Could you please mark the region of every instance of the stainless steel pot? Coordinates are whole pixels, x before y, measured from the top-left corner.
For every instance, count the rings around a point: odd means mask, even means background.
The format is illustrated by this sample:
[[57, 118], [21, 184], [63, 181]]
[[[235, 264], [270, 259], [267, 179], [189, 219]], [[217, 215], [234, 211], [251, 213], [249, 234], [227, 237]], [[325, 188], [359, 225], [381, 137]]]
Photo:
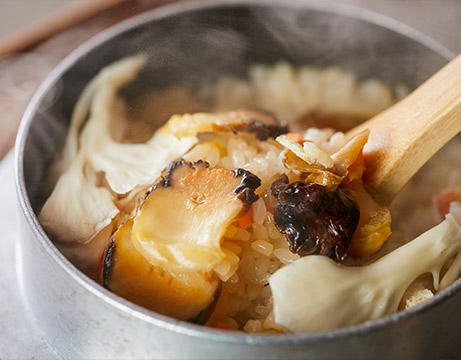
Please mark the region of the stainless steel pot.
[[60, 253], [44, 232], [37, 219], [37, 214], [51, 189], [44, 179], [45, 168], [57, 157], [62, 146], [73, 106], [84, 86], [104, 66], [118, 59], [140, 51], [149, 54], [150, 60], [141, 80], [127, 89], [125, 96], [129, 99], [150, 88], [162, 88], [172, 84], [185, 83], [189, 86], [227, 74], [243, 76], [250, 63], [273, 63], [282, 59], [297, 65], [308, 64], [321, 66], [338, 65], [355, 73], [360, 77], [375, 77], [392, 83], [403, 82], [411, 88], [415, 87], [442, 66], [453, 54], [431, 40], [400, 23], [370, 12], [328, 1], [290, 0], [289, 1], [197, 1], [174, 4], [138, 16], [108, 30], [92, 39], [69, 55], [50, 75], [38, 91], [26, 111], [18, 137], [15, 156], [17, 189], [21, 208], [21, 228], [20, 255], [25, 298], [39, 325], [45, 332], [51, 345], [65, 358], [197, 358], [329, 359], [333, 358], [418, 359], [461, 357], [461, 281], [456, 283], [422, 306], [375, 321], [323, 333], [299, 335], [266, 336], [216, 330], [174, 320], [139, 307], [106, 290], [83, 275]]

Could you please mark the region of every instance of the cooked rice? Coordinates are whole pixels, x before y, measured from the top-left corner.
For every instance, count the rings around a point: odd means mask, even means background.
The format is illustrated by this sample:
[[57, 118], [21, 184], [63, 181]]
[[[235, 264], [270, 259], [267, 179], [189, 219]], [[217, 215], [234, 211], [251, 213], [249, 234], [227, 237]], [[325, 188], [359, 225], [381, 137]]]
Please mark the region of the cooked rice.
[[[271, 139], [265, 142], [254, 141], [250, 136], [223, 136], [213, 143], [207, 142], [196, 147], [184, 157], [188, 160], [207, 160], [211, 165], [228, 169], [243, 168], [252, 172], [263, 181], [257, 192], [260, 197], [252, 206], [254, 224], [245, 230], [236, 222], [228, 228], [222, 245], [226, 253], [226, 259], [213, 269], [223, 282], [220, 298], [208, 324], [220, 323], [231, 329], [253, 332], [277, 333], [283, 330], [274, 323], [272, 311], [272, 300], [268, 277], [281, 267], [300, 258], [290, 251], [285, 236], [278, 231], [274, 224], [273, 209], [276, 202], [270, 191], [270, 185], [282, 173], [287, 171], [282, 162], [282, 154], [279, 146]], [[353, 75], [335, 68], [322, 70], [309, 67], [296, 69], [282, 62], [274, 67], [256, 66], [250, 72], [248, 81], [226, 78], [201, 93], [213, 98], [215, 111], [246, 107], [264, 109], [270, 111], [290, 124], [291, 128], [305, 128], [305, 124], [298, 124], [301, 118], [311, 112], [335, 113], [347, 116], [367, 118], [391, 105], [395, 100], [389, 87], [375, 80], [359, 83]], [[329, 153], [345, 144], [345, 135], [329, 129], [308, 129], [304, 136]]]
[[[260, 198], [252, 207], [254, 223], [249, 229], [242, 229], [237, 222], [229, 227], [222, 246], [239, 259], [238, 264], [219, 266], [218, 275], [223, 281], [221, 295], [215, 310], [208, 322], [209, 326], [220, 322], [230, 329], [237, 329], [250, 332], [278, 333], [283, 331], [273, 320], [271, 292], [267, 280], [277, 269], [300, 258], [290, 251], [284, 235], [275, 228], [272, 212], [276, 202], [269, 192], [270, 185], [280, 173], [287, 171], [282, 164], [280, 151], [272, 140], [255, 144], [243, 137], [231, 137], [226, 146], [226, 155], [216, 160], [216, 155], [221, 151], [208, 144], [203, 146], [200, 152], [196, 147], [194, 155], [188, 154], [188, 160], [205, 159], [213, 165], [229, 169], [244, 168], [254, 173], [263, 181], [258, 191]], [[287, 64], [279, 64], [274, 67], [257, 67], [250, 70], [249, 81], [226, 78], [208, 90], [214, 93], [215, 111], [246, 107], [258, 108], [268, 110], [289, 123], [292, 129], [304, 129], [307, 125], [300, 123], [307, 113], [314, 112], [339, 114], [345, 117], [351, 116], [368, 118], [388, 107], [398, 98], [406, 95], [406, 90], [401, 86], [392, 91], [389, 87], [375, 80], [359, 83], [354, 76], [338, 69], [316, 69], [309, 67], [295, 69]], [[302, 135], [328, 153], [332, 153], [346, 142], [345, 134], [329, 129], [308, 128]], [[375, 255], [375, 259], [421, 233], [421, 229], [403, 234], [401, 228], [412, 228], [405, 219], [416, 225], [421, 222], [413, 211], [408, 211], [397, 223], [397, 233], [388, 240], [383, 250]], [[403, 297], [401, 308], [409, 308], [434, 295], [425, 281], [415, 281]], [[399, 204], [405, 203], [413, 208], [416, 196], [425, 203], [420, 208], [427, 220], [425, 228], [436, 224], [433, 214], [426, 209], [431, 209], [430, 198], [419, 195], [424, 191], [405, 191], [396, 199]], [[437, 184], [438, 191], [442, 190], [445, 183], [438, 175], [433, 182]], [[426, 182], [417, 181], [418, 189]], [[439, 172], [432, 171], [433, 176]], [[457, 182], [461, 177], [455, 176]]]
[[[205, 160], [213, 167], [230, 169], [243, 168], [259, 177], [262, 183], [257, 192], [260, 198], [252, 205], [253, 224], [243, 229], [237, 220], [227, 228], [222, 244], [226, 258], [212, 269], [223, 282], [220, 297], [208, 325], [250, 332], [278, 333], [284, 331], [273, 321], [273, 302], [267, 279], [279, 268], [300, 258], [290, 251], [285, 236], [278, 231], [274, 223], [273, 212], [276, 200], [270, 193], [270, 186], [280, 175], [289, 171], [283, 165], [281, 148], [272, 138], [262, 142], [247, 134], [227, 134], [210, 137], [201, 133], [200, 142], [182, 157], [189, 161]], [[313, 113], [334, 114], [353, 121], [347, 124], [352, 127], [357, 119], [364, 120], [392, 105], [396, 99], [393, 94], [400, 97], [406, 94], [401, 87], [396, 90], [376, 80], [359, 81], [351, 74], [336, 68], [318, 69], [310, 67], [295, 68], [283, 63], [275, 66], [255, 66], [250, 71], [248, 80], [226, 78], [200, 90], [198, 98], [193, 96], [183, 88], [167, 90], [162, 98], [157, 92], [133, 106], [134, 112], [126, 117], [131, 126], [120, 127], [120, 133], [111, 135], [129, 142], [142, 141], [149, 133], [153, 125], [166, 120], [173, 112], [218, 111], [248, 107], [270, 111], [279, 118], [288, 122], [292, 130], [306, 129], [306, 116]], [[408, 192], [410, 197], [397, 197], [395, 207], [402, 219], [410, 219], [410, 226], [403, 221], [397, 222], [397, 235], [388, 240], [379, 256], [414, 237], [414, 231], [422, 232], [417, 226], [430, 227], [433, 216], [427, 211], [431, 200], [423, 194], [426, 182], [416, 182], [416, 190]], [[327, 128], [323, 129], [310, 128], [302, 135], [327, 153], [332, 153], [343, 145], [347, 139], [344, 134]], [[402, 308], [414, 306], [434, 293], [422, 282], [416, 281], [402, 299]], [[440, 172], [430, 169], [431, 178], [429, 182], [436, 185], [434, 192], [442, 190], [447, 181], [439, 176]], [[450, 163], [460, 162], [458, 152], [459, 146], [454, 146], [456, 151], [450, 152]], [[448, 185], [459, 182], [461, 173], [449, 178]], [[290, 180], [296, 179], [297, 173], [292, 170]], [[407, 228], [413, 231], [412, 235], [407, 234]], [[417, 221], [423, 218], [428, 221]]]
[[[272, 319], [272, 300], [268, 280], [269, 276], [282, 266], [300, 258], [289, 250], [285, 235], [280, 233], [274, 225], [273, 214], [275, 199], [270, 193], [270, 185], [280, 174], [288, 171], [283, 164], [281, 147], [272, 139], [262, 143], [250, 136], [232, 134], [219, 137], [199, 145], [186, 154], [185, 158], [190, 161], [205, 160], [214, 166], [230, 169], [243, 168], [257, 175], [262, 181], [262, 186], [256, 191], [260, 198], [252, 206], [253, 224], [244, 230], [237, 220], [227, 229], [222, 246], [227, 257], [213, 269], [223, 282], [220, 297], [215, 310], [207, 323], [211, 325], [218, 323], [232, 329], [250, 332], [281, 332]], [[317, 131], [319, 139], [323, 139], [326, 132], [331, 135], [331, 130]], [[325, 147], [337, 147], [330, 142]], [[217, 160], [215, 154], [223, 154]], [[319, 145], [326, 145], [320, 141]]]

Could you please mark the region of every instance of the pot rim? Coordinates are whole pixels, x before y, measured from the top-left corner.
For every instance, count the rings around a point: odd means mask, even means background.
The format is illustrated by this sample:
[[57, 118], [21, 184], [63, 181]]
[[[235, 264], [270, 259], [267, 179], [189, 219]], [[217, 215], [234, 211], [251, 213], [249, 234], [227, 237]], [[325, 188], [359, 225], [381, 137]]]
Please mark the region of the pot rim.
[[143, 24], [184, 13], [207, 9], [237, 6], [262, 7], [268, 6], [297, 7], [341, 15], [380, 26], [395, 32], [423, 45], [448, 60], [454, 58], [455, 54], [433, 39], [409, 26], [387, 16], [360, 7], [328, 0], [254, 0], [250, 3], [245, 0], [196, 0], [188, 2], [179, 2], [161, 6], [132, 17], [108, 28], [83, 43], [65, 57], [50, 73], [42, 83], [27, 106], [19, 128], [14, 151], [15, 183], [21, 211], [32, 231], [34, 237], [59, 266], [79, 285], [101, 300], [111, 305], [114, 309], [145, 323], [178, 333], [208, 340], [239, 344], [262, 345], [292, 345], [331, 341], [378, 331], [387, 326], [418, 315], [438, 305], [461, 290], [461, 278], [432, 298], [414, 308], [399, 312], [373, 321], [369, 321], [356, 325], [314, 333], [270, 335], [258, 334], [249, 334], [238, 331], [225, 331], [181, 321], [153, 312], [130, 302], [106, 289], [90, 279], [74, 266], [57, 248], [49, 238], [41, 226], [28, 198], [25, 182], [23, 160], [28, 132], [33, 118], [47, 92], [59, 80], [61, 76], [90, 51], [112, 38]]

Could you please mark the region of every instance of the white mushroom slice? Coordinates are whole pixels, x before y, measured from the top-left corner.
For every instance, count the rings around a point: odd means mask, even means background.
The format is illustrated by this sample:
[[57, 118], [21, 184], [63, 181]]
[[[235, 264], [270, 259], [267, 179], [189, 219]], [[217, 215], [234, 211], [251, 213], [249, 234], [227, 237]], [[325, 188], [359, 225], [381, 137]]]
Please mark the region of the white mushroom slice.
[[[183, 154], [198, 141], [195, 137], [179, 139], [170, 134], [156, 134], [145, 144], [127, 144], [115, 142], [110, 135], [111, 120], [116, 115], [113, 110], [118, 99], [118, 92], [124, 85], [133, 80], [146, 60], [140, 55], [117, 62], [103, 70], [86, 88], [75, 108], [61, 162], [54, 168], [63, 171], [52, 193], [42, 209], [39, 217], [42, 225], [51, 236], [61, 243], [87, 243], [102, 229], [106, 227], [119, 212], [113, 192], [119, 194], [125, 194], [137, 187], [149, 185], [159, 178], [163, 169], [174, 159]], [[101, 174], [105, 177], [107, 184], [99, 178]], [[89, 118], [85, 121], [87, 114]]]
[[442, 266], [461, 249], [461, 217], [452, 211], [443, 222], [412, 241], [388, 254], [371, 265], [360, 267], [347, 267], [339, 265], [327, 257], [319, 256], [306, 256], [284, 267], [273, 274], [269, 280], [274, 300], [274, 311], [276, 323], [293, 332], [314, 332], [357, 324], [369, 320], [374, 320], [397, 311], [400, 302], [405, 291], [414, 280], [424, 273], [432, 273], [435, 289], [439, 288], [439, 277]]
[[60, 177], [51, 195], [48, 199], [43, 207], [39, 216], [40, 222], [52, 238], [59, 243], [69, 243], [74, 242], [81, 243], [85, 243], [91, 240], [93, 236], [109, 224], [119, 211], [113, 202], [112, 195], [108, 189], [96, 186], [90, 181], [86, 177], [82, 172], [81, 164], [76, 162]]

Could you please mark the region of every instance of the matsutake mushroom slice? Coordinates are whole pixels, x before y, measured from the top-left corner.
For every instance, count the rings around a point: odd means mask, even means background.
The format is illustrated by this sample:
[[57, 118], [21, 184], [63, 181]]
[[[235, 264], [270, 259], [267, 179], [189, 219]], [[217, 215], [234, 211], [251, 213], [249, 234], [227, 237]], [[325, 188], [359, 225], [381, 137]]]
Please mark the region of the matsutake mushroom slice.
[[105, 286], [114, 292], [138, 304], [160, 313], [184, 320], [195, 318], [213, 302], [219, 281], [212, 268], [225, 259], [225, 254], [221, 246], [222, 239], [230, 223], [244, 215], [258, 197], [254, 191], [260, 184], [259, 178], [245, 170], [210, 169], [207, 163], [202, 161], [190, 162], [180, 160], [172, 162], [166, 171], [164, 178], [149, 190], [135, 217], [120, 228], [114, 237], [107, 250], [103, 266], [102, 280]]
[[221, 241], [229, 224], [235, 219], [245, 214], [252, 203], [258, 199], [254, 191], [261, 183], [259, 178], [242, 168], [232, 171], [224, 169], [210, 169], [208, 163], [202, 161], [192, 162], [181, 160], [170, 163], [163, 180], [151, 188], [150, 192], [141, 206], [134, 220], [132, 237], [134, 246], [152, 265], [165, 267], [173, 271], [209, 271], [226, 257], [221, 247]]
[[188, 320], [199, 317], [202, 311], [208, 312], [214, 305], [219, 292], [220, 282], [216, 275], [209, 272], [173, 272], [161, 267], [151, 265], [135, 248], [131, 239], [132, 233], [133, 220], [128, 220], [114, 235], [106, 252], [103, 265], [103, 285], [113, 292], [139, 305], [162, 314], [182, 320]]

